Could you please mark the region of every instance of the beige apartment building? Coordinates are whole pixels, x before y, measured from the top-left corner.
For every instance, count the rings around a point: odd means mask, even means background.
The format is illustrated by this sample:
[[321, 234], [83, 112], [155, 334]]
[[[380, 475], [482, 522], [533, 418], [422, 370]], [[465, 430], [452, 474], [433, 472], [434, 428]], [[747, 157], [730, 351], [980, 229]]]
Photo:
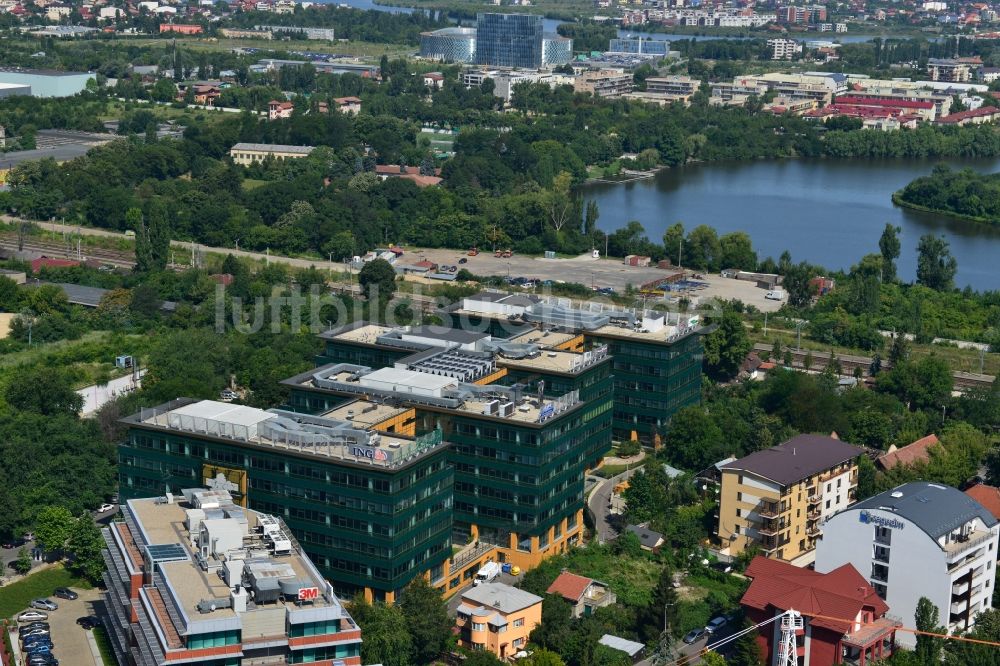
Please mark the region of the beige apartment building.
[[618, 97], [630, 92], [633, 88], [633, 75], [622, 70], [606, 69], [602, 70], [585, 72], [576, 77], [574, 84], [574, 91], [578, 93], [591, 93], [598, 97]]
[[813, 561], [816, 542], [825, 520], [854, 503], [857, 484], [857, 458], [863, 453], [862, 449], [830, 437], [815, 435], [799, 435], [777, 446], [757, 452], [723, 466], [717, 533], [723, 552], [736, 557], [754, 544], [768, 557], [805, 565]]
[[249, 166], [256, 162], [262, 162], [268, 157], [279, 160], [305, 158], [314, 150], [314, 146], [300, 146], [273, 144], [237, 143], [230, 149], [230, 156], [234, 163], [245, 166]]

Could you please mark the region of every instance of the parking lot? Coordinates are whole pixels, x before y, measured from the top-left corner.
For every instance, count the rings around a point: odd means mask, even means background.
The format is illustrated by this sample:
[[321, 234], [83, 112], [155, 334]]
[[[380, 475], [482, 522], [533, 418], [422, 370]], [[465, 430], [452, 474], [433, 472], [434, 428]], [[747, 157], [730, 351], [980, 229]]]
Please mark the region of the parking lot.
[[[96, 615], [104, 616], [103, 602], [100, 597], [100, 592], [97, 588], [88, 590], [74, 589], [80, 596], [75, 600], [58, 599], [52, 596], [47, 597], [58, 604], [58, 610], [47, 612], [53, 646], [52, 654], [63, 664], [69, 666], [103, 666], [99, 657], [95, 657], [88, 631], [78, 625], [77, 621], [80, 617]], [[17, 651], [20, 647], [20, 643], [15, 634], [11, 640]]]

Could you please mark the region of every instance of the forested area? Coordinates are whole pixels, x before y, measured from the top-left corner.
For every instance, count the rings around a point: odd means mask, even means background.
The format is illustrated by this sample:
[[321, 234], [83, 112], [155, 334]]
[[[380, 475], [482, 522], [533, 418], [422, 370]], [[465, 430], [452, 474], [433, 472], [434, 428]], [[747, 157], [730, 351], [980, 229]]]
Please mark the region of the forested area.
[[917, 178], [894, 195], [894, 200], [898, 203], [947, 214], [965, 217], [992, 224], [1000, 223], [1000, 174], [981, 174], [970, 169], [953, 170], [944, 165], [938, 165], [930, 175]]

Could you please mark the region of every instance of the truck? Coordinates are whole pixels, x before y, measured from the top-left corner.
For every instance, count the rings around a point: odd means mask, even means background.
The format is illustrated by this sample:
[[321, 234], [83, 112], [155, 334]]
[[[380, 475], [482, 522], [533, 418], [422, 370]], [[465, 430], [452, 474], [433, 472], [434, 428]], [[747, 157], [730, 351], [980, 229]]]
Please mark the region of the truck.
[[765, 299], [770, 300], [774, 300], [779, 301], [784, 300], [786, 293], [781, 289], [774, 289], [768, 291], [765, 295]]
[[482, 566], [475, 576], [474, 582], [474, 586], [478, 586], [482, 584], [489, 583], [495, 580], [500, 574], [502, 570], [500, 563], [489, 561]]

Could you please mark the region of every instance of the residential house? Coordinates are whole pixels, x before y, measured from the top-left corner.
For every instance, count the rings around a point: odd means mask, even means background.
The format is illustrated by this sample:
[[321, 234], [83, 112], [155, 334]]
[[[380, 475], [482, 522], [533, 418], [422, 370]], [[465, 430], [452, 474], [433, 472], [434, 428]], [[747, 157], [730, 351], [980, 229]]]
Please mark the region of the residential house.
[[616, 603], [616, 595], [611, 591], [606, 583], [578, 575], [564, 570], [553, 582], [546, 591], [549, 594], [557, 594], [573, 606], [572, 614], [574, 618], [591, 615], [596, 608], [607, 606]]
[[417, 186], [422, 188], [437, 185], [443, 180], [440, 176], [441, 171], [438, 167], [433, 175], [427, 175], [421, 174], [419, 167], [409, 167], [402, 165], [376, 165], [375, 169], [375, 173], [381, 181], [390, 178], [403, 178], [413, 181]]
[[457, 609], [456, 620], [460, 645], [471, 650], [488, 650], [502, 660], [506, 660], [524, 648], [532, 631], [541, 624], [542, 598], [523, 590], [501, 583], [490, 583], [476, 586], [462, 593], [461, 602]]
[[272, 121], [279, 119], [283, 119], [290, 118], [294, 110], [294, 106], [292, 102], [286, 101], [271, 100], [268, 105], [268, 119]]
[[[159, 33], [174, 32], [186, 35], [202, 34], [203, 30], [202, 26], [193, 24], [176, 24], [162, 23], [159, 27]], [[156, 10], [160, 14], [162, 9], [166, 9], [166, 7], [161, 7]]]
[[[761, 623], [792, 609], [802, 613], [803, 629], [796, 642], [798, 661], [802, 666], [828, 666], [832, 664], [848, 664], [862, 666], [890, 657], [895, 648], [895, 633], [902, 623], [888, 614], [889, 607], [853, 565], [845, 564], [827, 573], [822, 573], [797, 567], [789, 563], [756, 556], [744, 573], [752, 581], [740, 602], [750, 622]], [[765, 663], [774, 665], [779, 649], [782, 624], [778, 621], [762, 627], [757, 638]]]
[[723, 466], [718, 518], [717, 534], [726, 555], [737, 556], [754, 544], [768, 557], [795, 562], [803, 567], [812, 559], [823, 521], [853, 503], [857, 484], [857, 459], [864, 450], [831, 437], [816, 435], [798, 435], [779, 445], [753, 453]]
[[431, 88], [439, 89], [443, 88], [445, 77], [439, 72], [431, 72], [423, 75], [423, 82], [424, 86]]
[[356, 115], [360, 114], [362, 101], [360, 98], [352, 96], [336, 98], [333, 101], [337, 110], [342, 113]]
[[657, 552], [665, 541], [663, 535], [657, 532], [642, 526], [632, 525], [628, 525], [625, 531], [634, 534], [638, 537], [642, 549], [648, 551]]
[[900, 465], [909, 466], [919, 462], [927, 463], [930, 458], [930, 449], [941, 444], [936, 435], [931, 434], [900, 448], [892, 444], [886, 453], [877, 458], [876, 463], [882, 470], [887, 471]]
[[978, 109], [957, 112], [937, 119], [935, 123], [943, 125], [955, 125], [962, 126], [972, 124], [978, 124], [994, 122], [1000, 118], [1000, 108], [993, 106], [986, 106]]

